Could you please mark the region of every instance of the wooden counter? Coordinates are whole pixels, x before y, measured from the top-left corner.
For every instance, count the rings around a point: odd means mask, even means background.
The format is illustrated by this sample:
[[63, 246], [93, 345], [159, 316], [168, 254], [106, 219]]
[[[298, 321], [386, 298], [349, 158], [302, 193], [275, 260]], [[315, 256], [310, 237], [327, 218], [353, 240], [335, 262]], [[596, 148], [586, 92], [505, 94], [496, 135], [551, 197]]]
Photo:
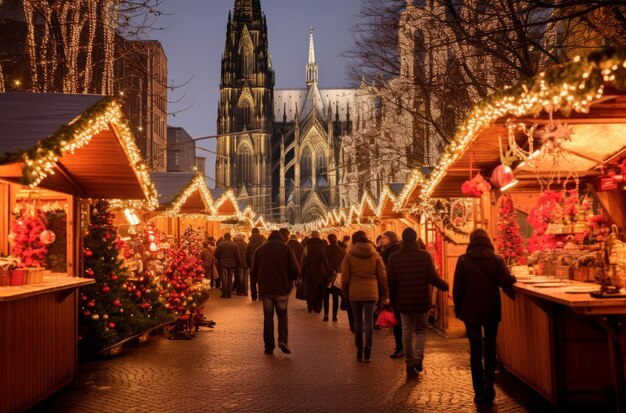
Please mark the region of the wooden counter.
[[94, 280], [68, 277], [46, 277], [43, 284], [13, 287], [0, 287], [0, 375], [0, 395], [12, 397], [0, 397], [0, 412], [18, 412], [26, 410], [74, 380], [77, 365], [78, 305], [78, 287], [93, 283]]
[[[519, 283], [514, 286], [515, 295], [513, 299], [502, 293], [502, 317], [498, 337], [498, 355], [504, 367], [555, 405], [565, 405], [584, 401], [596, 403], [603, 402], [616, 405], [619, 411], [623, 411], [623, 401], [624, 381], [621, 338], [624, 334], [621, 327], [626, 309], [626, 299], [595, 299], [588, 294], [571, 294], [565, 292], [567, 287], [545, 288]], [[589, 284], [570, 282], [569, 286], [580, 286]]]

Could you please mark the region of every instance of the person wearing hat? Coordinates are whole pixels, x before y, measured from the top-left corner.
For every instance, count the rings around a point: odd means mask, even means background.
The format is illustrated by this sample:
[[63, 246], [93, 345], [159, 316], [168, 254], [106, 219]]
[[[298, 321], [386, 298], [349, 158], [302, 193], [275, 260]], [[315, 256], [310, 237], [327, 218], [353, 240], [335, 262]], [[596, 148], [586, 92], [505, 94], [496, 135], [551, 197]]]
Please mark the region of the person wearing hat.
[[389, 257], [388, 272], [391, 304], [400, 313], [402, 324], [402, 335], [407, 375], [416, 377], [423, 369], [423, 363], [428, 317], [431, 307], [431, 296], [429, 290], [429, 285], [433, 285], [443, 291], [448, 291], [448, 284], [438, 276], [431, 254], [417, 246], [417, 233], [411, 228], [406, 228], [402, 234], [402, 245], [400, 250]]
[[[496, 342], [497, 330], [501, 317], [501, 311], [500, 288], [511, 288], [517, 279], [511, 275], [502, 257], [495, 254], [493, 245], [487, 232], [481, 228], [476, 228], [470, 234], [470, 242], [467, 248], [467, 252], [458, 259], [455, 274], [453, 293], [456, 316], [465, 323], [467, 335], [470, 345], [470, 361], [473, 386], [475, 394], [474, 402], [479, 405], [492, 403], [495, 398], [494, 384], [496, 361]], [[483, 329], [484, 331], [484, 370], [483, 367]]]

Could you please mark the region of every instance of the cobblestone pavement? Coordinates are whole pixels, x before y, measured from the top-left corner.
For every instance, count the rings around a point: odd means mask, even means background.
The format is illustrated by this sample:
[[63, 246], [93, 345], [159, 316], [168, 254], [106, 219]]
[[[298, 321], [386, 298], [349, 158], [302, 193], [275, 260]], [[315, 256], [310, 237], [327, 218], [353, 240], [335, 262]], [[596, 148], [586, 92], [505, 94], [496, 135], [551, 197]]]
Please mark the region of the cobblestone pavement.
[[[290, 299], [289, 315], [291, 356], [276, 351], [272, 357], [263, 353], [262, 330], [262, 305], [244, 297], [221, 300], [214, 295], [205, 313], [219, 323], [213, 331], [204, 329], [192, 341], [172, 341], [160, 336], [152, 337], [148, 343], [124, 350], [123, 354], [113, 359], [81, 363], [77, 382], [40, 405], [36, 410], [43, 412], [265, 412], [470, 412], [478, 410], [473, 406], [467, 341], [463, 339], [446, 339], [431, 331], [428, 337], [424, 372], [419, 379], [406, 380], [403, 360], [392, 360], [387, 356], [393, 351], [393, 337], [390, 331], [380, 330], [375, 332], [372, 364], [357, 363], [345, 312], [340, 312], [339, 322], [322, 322], [320, 315], [308, 314], [305, 302]], [[504, 412], [550, 412], [550, 406], [521, 383], [505, 372], [497, 376], [497, 398], [494, 406], [483, 411]]]

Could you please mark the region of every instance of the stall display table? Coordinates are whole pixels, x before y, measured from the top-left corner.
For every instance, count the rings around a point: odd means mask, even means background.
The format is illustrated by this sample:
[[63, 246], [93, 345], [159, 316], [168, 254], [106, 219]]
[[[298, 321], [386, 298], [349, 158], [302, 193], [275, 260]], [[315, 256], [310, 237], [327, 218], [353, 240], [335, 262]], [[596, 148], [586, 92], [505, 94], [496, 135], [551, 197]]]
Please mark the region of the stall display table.
[[9, 412], [24, 411], [38, 403], [74, 380], [76, 374], [78, 354], [78, 287], [94, 283], [91, 279], [56, 276], [44, 277], [44, 282], [40, 284], [11, 287], [0, 287], [0, 372], [0, 394], [12, 397], [0, 397], [0, 412]]
[[525, 284], [518, 282], [514, 287], [514, 299], [502, 293], [502, 317], [498, 337], [498, 355], [504, 367], [555, 405], [560, 405], [582, 401], [598, 402], [603, 401], [615, 401], [617, 411], [624, 411], [624, 361], [626, 357], [626, 298], [592, 298], [588, 293], [580, 294], [566, 293], [574, 287], [590, 286], [588, 284], [569, 281], [566, 286], [546, 288], [538, 284]]

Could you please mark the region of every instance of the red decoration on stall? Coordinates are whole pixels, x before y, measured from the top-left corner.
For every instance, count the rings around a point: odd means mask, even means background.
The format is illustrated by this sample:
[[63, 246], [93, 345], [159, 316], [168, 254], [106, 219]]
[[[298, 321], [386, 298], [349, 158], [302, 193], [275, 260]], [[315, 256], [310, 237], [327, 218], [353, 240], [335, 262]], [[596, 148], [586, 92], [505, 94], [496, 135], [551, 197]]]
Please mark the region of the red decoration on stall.
[[517, 214], [510, 194], [505, 194], [501, 199], [498, 217], [496, 241], [498, 254], [501, 255], [509, 266], [517, 264], [525, 264], [526, 262], [524, 243], [516, 217]]

